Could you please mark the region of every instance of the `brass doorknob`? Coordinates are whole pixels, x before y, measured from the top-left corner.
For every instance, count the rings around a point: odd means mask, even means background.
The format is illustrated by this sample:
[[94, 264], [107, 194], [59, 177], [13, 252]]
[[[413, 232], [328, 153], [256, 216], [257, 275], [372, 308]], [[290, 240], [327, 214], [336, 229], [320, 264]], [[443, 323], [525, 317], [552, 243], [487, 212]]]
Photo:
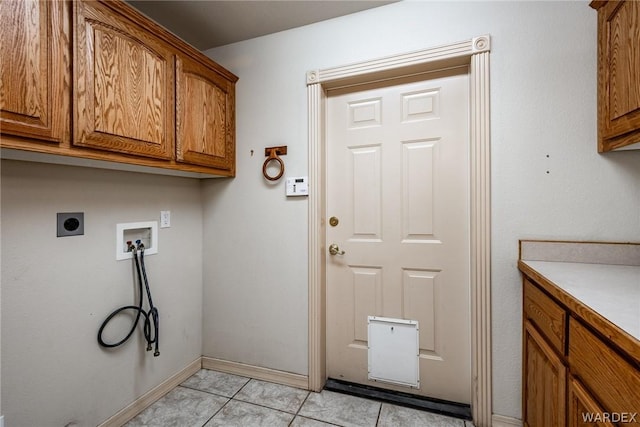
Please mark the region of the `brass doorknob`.
[[329, 246], [329, 253], [332, 255], [344, 255], [345, 253], [345, 251], [340, 250], [337, 244], [334, 243]]

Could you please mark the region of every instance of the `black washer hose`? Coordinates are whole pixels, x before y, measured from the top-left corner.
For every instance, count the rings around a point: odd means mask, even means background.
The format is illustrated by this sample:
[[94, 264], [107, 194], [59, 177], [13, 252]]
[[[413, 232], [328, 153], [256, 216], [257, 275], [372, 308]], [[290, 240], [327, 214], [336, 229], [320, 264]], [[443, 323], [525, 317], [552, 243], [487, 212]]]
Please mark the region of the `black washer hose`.
[[[159, 323], [158, 310], [153, 304], [144, 262], [144, 245], [138, 241], [138, 247], [131, 245], [132, 250], [137, 272], [139, 288], [139, 302], [137, 306], [132, 305], [120, 307], [111, 313], [100, 326], [97, 337], [98, 343], [104, 347], [111, 348], [119, 346], [126, 342], [134, 332], [136, 328], [141, 315], [144, 317], [143, 333], [147, 344], [147, 351], [152, 350], [152, 344], [155, 344], [154, 356], [159, 356]], [[129, 332], [121, 341], [114, 343], [106, 343], [102, 337], [103, 331], [106, 326], [116, 315], [125, 310], [134, 310], [136, 313], [136, 318]], [[144, 296], [142, 291], [142, 287], [143, 281], [149, 303], [149, 309], [147, 313], [143, 309], [143, 302]], [[153, 336], [151, 333], [151, 322], [153, 322]], [[139, 250], [140, 256], [139, 261], [137, 254]]]

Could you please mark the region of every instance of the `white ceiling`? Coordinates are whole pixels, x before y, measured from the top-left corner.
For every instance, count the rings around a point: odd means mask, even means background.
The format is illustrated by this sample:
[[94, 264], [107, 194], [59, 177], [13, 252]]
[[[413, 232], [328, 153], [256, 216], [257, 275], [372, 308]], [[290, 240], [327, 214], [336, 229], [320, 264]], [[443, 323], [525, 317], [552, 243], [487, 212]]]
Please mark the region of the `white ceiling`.
[[204, 50], [325, 20], [380, 6], [397, 1], [369, 0], [260, 0], [253, 1], [236, 0], [127, 0], [130, 4], [198, 49]]

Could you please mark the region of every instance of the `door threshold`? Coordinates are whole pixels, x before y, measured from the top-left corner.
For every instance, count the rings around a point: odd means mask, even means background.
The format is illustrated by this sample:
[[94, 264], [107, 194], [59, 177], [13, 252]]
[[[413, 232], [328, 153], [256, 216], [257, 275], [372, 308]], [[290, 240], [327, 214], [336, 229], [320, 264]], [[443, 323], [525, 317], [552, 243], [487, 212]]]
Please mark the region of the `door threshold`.
[[371, 399], [435, 413], [467, 420], [472, 420], [471, 405], [414, 395], [402, 392], [388, 390], [370, 386], [352, 383], [340, 380], [329, 378], [325, 384], [324, 389], [330, 391], [342, 393], [364, 398]]

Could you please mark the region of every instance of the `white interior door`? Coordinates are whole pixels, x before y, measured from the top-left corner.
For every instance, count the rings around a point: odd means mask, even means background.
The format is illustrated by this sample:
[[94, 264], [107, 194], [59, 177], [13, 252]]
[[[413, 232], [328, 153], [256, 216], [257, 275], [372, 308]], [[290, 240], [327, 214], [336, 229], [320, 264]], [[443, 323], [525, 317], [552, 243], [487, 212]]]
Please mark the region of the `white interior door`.
[[[471, 402], [470, 306], [469, 121], [469, 90], [468, 67], [463, 67], [419, 76], [330, 91], [328, 97], [326, 218], [336, 218], [326, 224], [326, 243], [338, 245], [339, 251], [334, 255], [327, 254], [326, 276], [327, 300], [327, 369], [328, 377], [463, 403]], [[416, 389], [368, 380], [368, 315], [418, 321], [420, 387]]]

